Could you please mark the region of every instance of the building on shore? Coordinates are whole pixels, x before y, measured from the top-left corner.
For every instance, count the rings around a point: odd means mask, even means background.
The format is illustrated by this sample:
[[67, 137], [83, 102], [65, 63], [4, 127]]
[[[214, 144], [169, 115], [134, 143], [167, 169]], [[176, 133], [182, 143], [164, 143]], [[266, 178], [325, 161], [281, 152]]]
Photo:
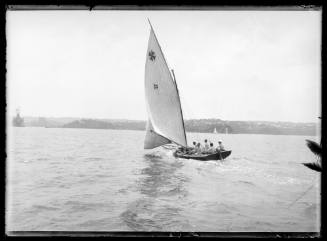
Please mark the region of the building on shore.
[[13, 126], [18, 127], [23, 127], [24, 125], [24, 120], [20, 115], [18, 108], [16, 111], [16, 117], [13, 118]]

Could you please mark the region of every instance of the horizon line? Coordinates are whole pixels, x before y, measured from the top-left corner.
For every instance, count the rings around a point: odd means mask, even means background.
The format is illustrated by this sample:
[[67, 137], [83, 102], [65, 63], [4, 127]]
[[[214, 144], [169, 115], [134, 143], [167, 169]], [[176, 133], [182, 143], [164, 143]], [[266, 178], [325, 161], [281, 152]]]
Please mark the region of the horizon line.
[[[50, 118], [65, 119], [63, 118], [70, 119], [86, 119], [105, 120], [117, 120], [136, 121], [142, 121], [146, 122], [148, 120], [144, 119], [137, 119], [117, 118], [97, 117], [76, 117], [66, 116], [62, 117], [46, 116], [37, 116], [27, 115], [25, 116], [20, 116], [23, 118]], [[319, 117], [317, 117], [317, 121], [316, 122], [312, 121], [301, 121], [303, 122], [298, 121], [294, 121], [276, 120], [229, 120], [212, 117], [206, 118], [196, 118], [184, 119], [185, 121], [190, 120], [212, 120], [231, 121], [250, 122], [279, 122], [298, 123], [319, 123]], [[15, 117], [15, 115], [13, 115], [10, 117]]]

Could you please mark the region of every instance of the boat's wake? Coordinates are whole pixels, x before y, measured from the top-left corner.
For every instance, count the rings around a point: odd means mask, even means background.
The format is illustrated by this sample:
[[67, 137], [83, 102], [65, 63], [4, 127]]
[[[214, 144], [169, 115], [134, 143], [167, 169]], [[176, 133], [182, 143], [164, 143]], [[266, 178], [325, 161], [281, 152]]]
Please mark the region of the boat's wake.
[[147, 158], [152, 158], [161, 159], [162, 158], [162, 154], [157, 152], [156, 153], [152, 153], [144, 154], [144, 157]]

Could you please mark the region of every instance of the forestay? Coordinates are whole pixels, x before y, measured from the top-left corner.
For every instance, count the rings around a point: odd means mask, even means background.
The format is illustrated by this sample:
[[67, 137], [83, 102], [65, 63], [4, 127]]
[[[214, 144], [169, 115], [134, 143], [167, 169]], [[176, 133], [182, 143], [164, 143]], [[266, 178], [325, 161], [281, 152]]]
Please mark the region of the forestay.
[[187, 146], [186, 138], [180, 100], [176, 83], [172, 77], [159, 44], [152, 27], [151, 28], [146, 57], [145, 74], [145, 96], [148, 115], [147, 131], [144, 144], [144, 149], [151, 149], [168, 143], [173, 142], [182, 146]]

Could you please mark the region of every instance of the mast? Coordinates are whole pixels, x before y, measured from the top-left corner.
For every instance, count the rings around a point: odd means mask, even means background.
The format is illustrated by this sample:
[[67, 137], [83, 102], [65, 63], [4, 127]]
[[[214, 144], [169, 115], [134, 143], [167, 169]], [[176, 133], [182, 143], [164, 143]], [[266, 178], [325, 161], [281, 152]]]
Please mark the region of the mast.
[[177, 85], [176, 79], [175, 76], [173, 68], [171, 71], [172, 71], [174, 81], [175, 85], [178, 95], [179, 102], [180, 108], [182, 119], [184, 134], [185, 140], [187, 145], [187, 139], [186, 135], [185, 126], [183, 115], [181, 103], [180, 98], [179, 91]]

